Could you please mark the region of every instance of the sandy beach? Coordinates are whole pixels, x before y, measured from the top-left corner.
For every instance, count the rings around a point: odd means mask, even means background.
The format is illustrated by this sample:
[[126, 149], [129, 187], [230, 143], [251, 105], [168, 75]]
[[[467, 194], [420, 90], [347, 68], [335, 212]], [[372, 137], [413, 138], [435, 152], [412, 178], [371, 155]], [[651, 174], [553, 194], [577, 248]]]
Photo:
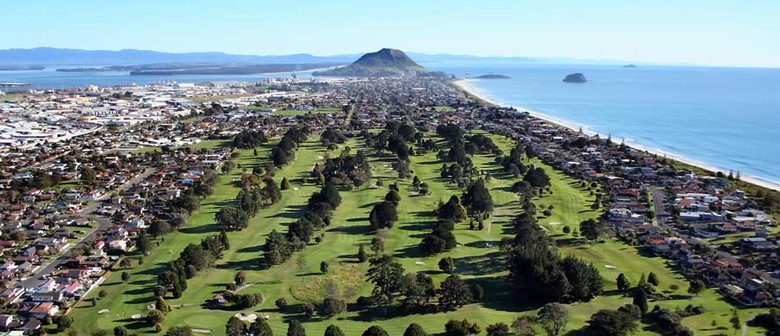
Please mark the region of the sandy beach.
[[[453, 82], [456, 86], [474, 96], [490, 104], [501, 106], [510, 106], [522, 112], [527, 112], [532, 116], [550, 123], [565, 127], [575, 131], [582, 129], [585, 134], [591, 136], [598, 134], [601, 136], [606, 136], [588, 129], [586, 125], [579, 125], [569, 121], [563, 120], [520, 106], [514, 106], [500, 102], [492, 98], [472, 85], [469, 79], [460, 79]], [[626, 145], [639, 150], [662, 156], [710, 171], [715, 172], [720, 171], [727, 172], [730, 170], [717, 167], [679, 155], [663, 151], [659, 149], [647, 147], [632, 141], [626, 141]], [[768, 181], [758, 177], [741, 175], [740, 180], [769, 189], [780, 191], [780, 184], [772, 181]]]

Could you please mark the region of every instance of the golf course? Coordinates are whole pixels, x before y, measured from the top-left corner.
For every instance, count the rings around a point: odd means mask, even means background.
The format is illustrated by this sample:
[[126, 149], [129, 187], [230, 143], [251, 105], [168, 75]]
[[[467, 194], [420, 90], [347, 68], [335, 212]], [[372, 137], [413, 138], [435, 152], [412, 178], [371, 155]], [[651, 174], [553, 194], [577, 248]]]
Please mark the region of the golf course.
[[[291, 188], [282, 191], [281, 201], [258, 211], [243, 231], [228, 232], [230, 246], [212, 268], [201, 272], [187, 282], [188, 288], [180, 299], [165, 298], [174, 309], [164, 317], [163, 327], [190, 326], [198, 334], [224, 335], [227, 320], [238, 313], [266, 318], [275, 335], [285, 335], [289, 319], [300, 319], [309, 335], [322, 335], [330, 324], [338, 325], [346, 335], [359, 335], [372, 325], [379, 325], [391, 335], [402, 335], [409, 323], [418, 323], [429, 333], [442, 333], [446, 321], [467, 319], [483, 327], [499, 322], [510, 324], [520, 315], [535, 315], [540, 306], [518, 306], [513, 298], [504, 255], [499, 249], [500, 238], [513, 236], [512, 220], [521, 210], [520, 198], [509, 188], [520, 179], [504, 172], [492, 154], [475, 155], [471, 158], [478, 169], [490, 175], [487, 184], [495, 207], [481, 230], [470, 229], [468, 220], [457, 224], [454, 231], [458, 246], [450, 251], [431, 257], [424, 256], [418, 249], [421, 240], [436, 220], [433, 210], [454, 195], [460, 196], [463, 191], [440, 175], [441, 162], [434, 151], [409, 157], [412, 174], [429, 185], [429, 195], [417, 195], [412, 190], [412, 179], [400, 179], [392, 166], [395, 156], [370, 149], [362, 138], [355, 137], [331, 150], [322, 145], [316, 133], [298, 147], [291, 162], [275, 172], [274, 179], [278, 184], [287, 177]], [[564, 227], [578, 228], [581, 221], [599, 216], [602, 210], [591, 210], [595, 197], [575, 180], [531, 158], [527, 163], [542, 167], [550, 177], [550, 191], [534, 199], [540, 224], [556, 242], [562, 255], [574, 255], [592, 263], [605, 280], [604, 294], [590, 301], [567, 305], [568, 317], [567, 331], [575, 331], [585, 326], [591, 315], [600, 309], [614, 309], [633, 300], [617, 290], [615, 279], [621, 272], [635, 284], [642, 274], [655, 273], [659, 280], [658, 290], [671, 299], [649, 304], [670, 308], [701, 304], [707, 309], [703, 314], [687, 317], [682, 322], [698, 335], [733, 334], [728, 322], [733, 307], [710, 288], [694, 296], [687, 293], [688, 282], [663, 258], [642, 256], [637, 248], [608, 237], [603, 242], [589, 243], [582, 238], [564, 234]], [[237, 182], [244, 171], [268, 164], [272, 149], [280, 139], [272, 139], [256, 149], [238, 150], [237, 168], [220, 176], [211, 193], [180, 229], [157, 239], [153, 250], [138, 263], [140, 255], [131, 253], [132, 266], [126, 269], [116, 265], [106, 280], [72, 308], [69, 313], [80, 336], [124, 325], [132, 334], [155, 333], [145, 318], [149, 306], [155, 303], [153, 291], [159, 273], [187, 246], [221, 232], [213, 216], [222, 208], [232, 204], [241, 188]], [[455, 263], [454, 273], [470, 284], [479, 284], [484, 290], [483, 300], [449, 312], [402, 314], [391, 308], [384, 312], [360, 310], [354, 305], [358, 297], [370, 295], [373, 286], [365, 277], [369, 264], [358, 262], [357, 253], [361, 243], [368, 247], [376, 232], [371, 229], [368, 218], [374, 204], [383, 200], [389, 185], [398, 182], [400, 198], [396, 225], [380, 234], [385, 237], [384, 253], [392, 256], [409, 272], [422, 272], [431, 276], [437, 285], [449, 275], [439, 270], [438, 263], [442, 257], [451, 257]], [[342, 202], [334, 212], [330, 225], [314, 234], [323, 237], [319, 243], [312, 242], [283, 264], [267, 267], [262, 261], [266, 236], [273, 230], [286, 233], [288, 225], [304, 214], [309, 197], [321, 188], [309, 175], [316, 163], [324, 164], [327, 158], [338, 156], [346, 146], [352, 154], [363, 149], [370, 160], [372, 177], [370, 182], [350, 190], [340, 190]], [[265, 299], [260, 305], [244, 310], [206, 305], [206, 301], [225, 290], [240, 270], [246, 273], [246, 280], [240, 294], [261, 293]], [[347, 311], [326, 319], [318, 315], [307, 317], [293, 309], [280, 310], [273, 302], [283, 297], [291, 307], [306, 302], [317, 304], [334, 293], [349, 304]], [[494, 135], [488, 135], [505, 153], [513, 147], [512, 140]], [[738, 310], [743, 322], [755, 315], [758, 310]], [[649, 326], [641, 325], [637, 335], [657, 334]], [[198, 147], [225, 145], [218, 141], [201, 142]], [[330, 265], [327, 274], [320, 271], [322, 261]], [[434, 134], [425, 134], [440, 143], [446, 141]], [[130, 279], [123, 282], [120, 272], [129, 272]], [[542, 210], [551, 207], [552, 214], [544, 217]], [[106, 295], [92, 303], [102, 290]], [[758, 329], [749, 329], [748, 334], [758, 334]]]

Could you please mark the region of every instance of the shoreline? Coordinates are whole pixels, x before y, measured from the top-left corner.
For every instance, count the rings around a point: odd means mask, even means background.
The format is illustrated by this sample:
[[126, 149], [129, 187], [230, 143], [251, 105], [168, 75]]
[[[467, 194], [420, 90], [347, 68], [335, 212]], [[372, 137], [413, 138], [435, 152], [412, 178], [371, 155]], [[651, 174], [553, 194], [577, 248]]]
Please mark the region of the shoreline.
[[[455, 86], [480, 100], [492, 105], [513, 107], [519, 111], [528, 113], [533, 117], [561, 127], [567, 128], [576, 132], [582, 129], [583, 133], [589, 136], [599, 135], [603, 137], [603, 134], [587, 129], [587, 126], [560, 119], [520, 106], [516, 106], [502, 103], [490, 97], [485, 93], [474, 87], [471, 83], [472, 79], [457, 79], [452, 82]], [[720, 171], [726, 173], [724, 169], [677, 154], [666, 152], [659, 149], [647, 147], [633, 141], [626, 141], [626, 145], [636, 150], [643, 151], [664, 157], [714, 173]], [[780, 183], [764, 179], [759, 177], [742, 175], [740, 178], [741, 181], [771, 190], [780, 191]]]

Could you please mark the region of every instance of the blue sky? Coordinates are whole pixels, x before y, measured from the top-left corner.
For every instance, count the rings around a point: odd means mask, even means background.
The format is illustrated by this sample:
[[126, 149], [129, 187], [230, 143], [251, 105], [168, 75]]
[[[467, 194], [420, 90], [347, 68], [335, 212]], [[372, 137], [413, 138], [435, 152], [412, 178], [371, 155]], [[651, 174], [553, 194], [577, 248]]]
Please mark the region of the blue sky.
[[0, 11], [5, 33], [0, 40], [0, 48], [27, 48], [40, 46], [115, 50], [129, 48], [176, 52], [199, 51], [218, 51], [243, 54], [275, 54], [306, 53], [326, 55], [372, 51], [387, 46], [415, 52], [502, 56], [567, 57], [586, 59], [614, 59], [654, 63], [687, 63], [707, 65], [780, 66], [780, 1], [656, 0], [489, 1], [429, 0], [360, 1], [266, 0], [243, 1], [155, 0], [114, 1], [110, 0], [32, 0], [34, 1], [0, 1]]

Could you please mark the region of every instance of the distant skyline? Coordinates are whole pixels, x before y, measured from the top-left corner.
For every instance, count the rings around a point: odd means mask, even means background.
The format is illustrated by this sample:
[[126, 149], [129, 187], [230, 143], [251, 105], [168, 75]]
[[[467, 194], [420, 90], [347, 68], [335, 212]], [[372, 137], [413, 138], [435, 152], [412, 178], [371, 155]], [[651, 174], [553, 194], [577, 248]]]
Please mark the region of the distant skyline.
[[725, 1], [711, 0], [604, 1], [600, 0], [523, 1], [401, 0], [381, 2], [348, 0], [340, 1], [289, 0], [239, 1], [171, 0], [160, 1], [37, 0], [22, 2], [10, 1], [0, 3], [6, 33], [0, 41], [0, 49], [47, 47], [105, 50], [140, 49], [170, 52], [216, 51], [235, 54], [268, 55], [303, 53], [326, 55], [363, 53], [389, 47], [420, 53], [440, 53], [488, 56], [625, 60], [640, 63], [683, 63], [703, 65], [766, 67], [780, 67], [780, 0]]

